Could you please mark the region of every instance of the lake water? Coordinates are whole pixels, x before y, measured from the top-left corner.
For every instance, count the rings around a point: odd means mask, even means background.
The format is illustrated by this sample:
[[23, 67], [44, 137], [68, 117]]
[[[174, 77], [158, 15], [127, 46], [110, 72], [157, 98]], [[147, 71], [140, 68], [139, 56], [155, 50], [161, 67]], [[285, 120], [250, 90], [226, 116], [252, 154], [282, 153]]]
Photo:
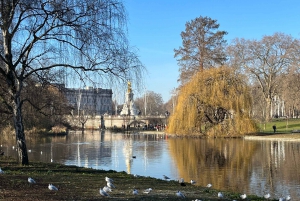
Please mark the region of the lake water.
[[[210, 182], [215, 189], [226, 190], [249, 194], [253, 194], [261, 196], [268, 192], [270, 193], [272, 198], [278, 198], [290, 194], [294, 200], [300, 199], [300, 142], [264, 141], [260, 141], [240, 139], [205, 139], [183, 138], [169, 138], [165, 135], [147, 134], [130, 134], [93, 131], [86, 131], [83, 135], [81, 131], [76, 132], [71, 132], [66, 136], [45, 137], [31, 136], [26, 137], [29, 159], [31, 161], [55, 162], [64, 164], [108, 170], [125, 171], [130, 174], [134, 174], [153, 177], [163, 179], [162, 175], [166, 175], [172, 179], [177, 180], [183, 177], [185, 181], [196, 180], [197, 185], [205, 186]], [[10, 156], [17, 157], [14, 136], [10, 136], [2, 134], [0, 140], [0, 145], [5, 154]]]

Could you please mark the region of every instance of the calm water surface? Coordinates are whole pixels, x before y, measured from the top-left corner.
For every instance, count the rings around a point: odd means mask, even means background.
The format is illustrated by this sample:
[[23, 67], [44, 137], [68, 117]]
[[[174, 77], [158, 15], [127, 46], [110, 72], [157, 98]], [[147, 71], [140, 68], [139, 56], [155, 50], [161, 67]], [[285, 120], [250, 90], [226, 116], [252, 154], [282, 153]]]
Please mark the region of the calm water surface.
[[[271, 193], [272, 198], [278, 198], [290, 194], [294, 200], [300, 200], [300, 142], [262, 141], [255, 141], [240, 139], [191, 139], [169, 138], [165, 135], [147, 134], [130, 134], [93, 131], [87, 131], [83, 135], [81, 131], [76, 132], [70, 132], [69, 136], [57, 137], [26, 136], [29, 160], [33, 161], [54, 162], [70, 165], [74, 165], [91, 168], [108, 170], [125, 171], [130, 174], [136, 174], [144, 176], [149, 176], [162, 179], [162, 175], [166, 175], [175, 180], [183, 177], [187, 182], [192, 179], [197, 181], [197, 185], [206, 186], [209, 182], [217, 189], [235, 191], [240, 193], [253, 194], [261, 196], [267, 192]], [[2, 135], [0, 139], [0, 145], [5, 154], [16, 157], [15, 143], [14, 136]]]

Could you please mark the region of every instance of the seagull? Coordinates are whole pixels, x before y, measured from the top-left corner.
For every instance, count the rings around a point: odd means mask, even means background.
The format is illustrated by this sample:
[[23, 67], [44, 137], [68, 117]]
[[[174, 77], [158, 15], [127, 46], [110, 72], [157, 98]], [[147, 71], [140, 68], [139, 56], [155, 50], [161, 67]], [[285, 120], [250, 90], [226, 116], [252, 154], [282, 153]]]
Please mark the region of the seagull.
[[176, 193], [177, 197], [185, 198], [185, 196], [182, 192], [178, 191]]
[[170, 179], [168, 176], [164, 175], [163, 174], [163, 178], [166, 180]]
[[270, 197], [270, 193], [268, 193], [264, 195], [265, 200], [266, 199], [269, 199]]
[[110, 187], [106, 186], [104, 188], [103, 186], [103, 191], [108, 192], [106, 193], [111, 192], [112, 192], [112, 189]]
[[134, 195], [138, 195], [138, 190], [134, 189], [132, 193]]
[[223, 198], [224, 196], [222, 192], [218, 192], [218, 198]]
[[197, 182], [193, 180], [190, 181], [191, 184], [195, 184]]
[[191, 200], [194, 201], [203, 201], [199, 199], [194, 199], [196, 200]]
[[109, 194], [100, 188], [99, 193], [100, 191], [100, 195], [105, 196], [109, 196]]
[[212, 186], [212, 184], [207, 184], [207, 186], [205, 187], [211, 188]]
[[108, 182], [113, 183], [114, 181], [114, 180], [108, 177], [105, 177], [105, 181]]
[[285, 201], [290, 201], [291, 200], [291, 196], [289, 195], [287, 195], [285, 199], [287, 200]]
[[110, 188], [114, 188], [116, 187], [112, 184], [114, 183], [108, 182], [107, 182], [107, 186]]
[[247, 195], [246, 197], [246, 194], [243, 194], [241, 195], [240, 196], [241, 199], [246, 199]]
[[4, 174], [4, 172], [0, 167], [0, 174]]
[[58, 191], [58, 188], [51, 184], [49, 184], [48, 189], [51, 190]]
[[30, 184], [35, 184], [36, 183], [35, 180], [30, 177], [29, 176], [28, 181]]
[[142, 192], [148, 194], [152, 191], [152, 188], [147, 188], [149, 189], [146, 189]]

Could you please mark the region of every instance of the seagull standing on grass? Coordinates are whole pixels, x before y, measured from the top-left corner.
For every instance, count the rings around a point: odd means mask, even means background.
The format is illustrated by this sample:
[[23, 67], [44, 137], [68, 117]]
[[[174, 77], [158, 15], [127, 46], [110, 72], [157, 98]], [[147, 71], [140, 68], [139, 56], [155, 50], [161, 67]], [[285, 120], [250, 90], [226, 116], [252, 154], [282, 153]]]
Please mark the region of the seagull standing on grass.
[[190, 182], [192, 185], [196, 183], [196, 181], [192, 180]]
[[105, 177], [105, 181], [108, 182], [113, 183], [114, 181], [114, 180], [108, 177]]
[[171, 178], [167, 177], [169, 176], [163, 175], [163, 177], [165, 180], [169, 180]]
[[138, 195], [138, 190], [134, 189], [132, 193], [134, 195]]
[[185, 196], [182, 192], [178, 191], [176, 193], [177, 197], [184, 198], [185, 198]]
[[270, 193], [268, 193], [264, 195], [265, 200], [266, 199], [269, 199], [270, 197]]
[[104, 188], [103, 186], [103, 191], [108, 192], [106, 193], [111, 192], [112, 192], [112, 189], [110, 187], [106, 186]]
[[51, 184], [49, 184], [48, 188], [49, 190], [58, 191], [58, 188]]
[[246, 194], [243, 194], [241, 195], [240, 196], [241, 199], [246, 199], [247, 195], [246, 197]]
[[107, 186], [110, 188], [115, 188], [114, 184], [110, 182], [107, 182]]
[[148, 194], [152, 191], [152, 188], [147, 188], [149, 189], [146, 189], [142, 192]]
[[109, 194], [100, 188], [99, 193], [100, 191], [100, 195], [105, 196], [109, 196]]
[[30, 177], [29, 176], [28, 181], [30, 184], [35, 184], [36, 183], [35, 180]]
[[218, 198], [223, 198], [224, 196], [222, 192], [218, 192]]

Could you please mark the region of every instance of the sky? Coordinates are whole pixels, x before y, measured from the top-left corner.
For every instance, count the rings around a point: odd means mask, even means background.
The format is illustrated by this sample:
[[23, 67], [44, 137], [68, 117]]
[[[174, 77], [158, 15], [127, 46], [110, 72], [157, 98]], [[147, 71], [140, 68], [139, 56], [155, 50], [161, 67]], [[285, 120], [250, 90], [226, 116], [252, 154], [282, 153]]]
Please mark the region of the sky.
[[[128, 17], [127, 23], [128, 29], [128, 37], [131, 46], [136, 49], [140, 60], [147, 69], [144, 79], [144, 83], [146, 91], [153, 91], [162, 95], [164, 102], [167, 102], [172, 97], [172, 90], [178, 87], [179, 69], [174, 53], [174, 49], [178, 49], [182, 44], [180, 33], [185, 30], [185, 24], [197, 17], [209, 17], [217, 21], [220, 25], [219, 30], [229, 32], [225, 37], [228, 44], [235, 38], [242, 38], [254, 40], [259, 40], [266, 35], [272, 35], [277, 32], [279, 32], [290, 35], [295, 38], [300, 38], [300, 0], [191, 0], [124, 0], [124, 4], [127, 11]], [[143, 96], [143, 92], [136, 92], [134, 95], [135, 98]]]

